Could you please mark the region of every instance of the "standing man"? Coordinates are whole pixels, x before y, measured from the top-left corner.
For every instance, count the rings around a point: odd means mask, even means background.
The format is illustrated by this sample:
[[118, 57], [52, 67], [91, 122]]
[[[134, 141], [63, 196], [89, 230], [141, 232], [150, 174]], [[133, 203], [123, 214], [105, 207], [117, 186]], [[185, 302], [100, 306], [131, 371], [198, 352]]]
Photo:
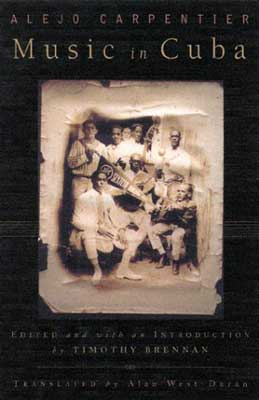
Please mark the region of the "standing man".
[[69, 167], [72, 171], [73, 176], [72, 187], [72, 196], [74, 201], [83, 193], [88, 190], [92, 188], [92, 183], [91, 178], [94, 173], [98, 167], [100, 155], [106, 156], [106, 150], [105, 145], [95, 138], [98, 131], [95, 124], [93, 120], [89, 119], [82, 124], [82, 131], [85, 136], [81, 139], [77, 140], [73, 143], [68, 156], [67, 162]]
[[126, 142], [131, 142], [135, 140], [132, 137], [131, 128], [127, 126], [123, 128], [122, 133], [122, 140]]
[[140, 124], [137, 123], [132, 125], [132, 137], [134, 138], [135, 142], [141, 144], [143, 132], [143, 126], [144, 125]]
[[106, 147], [107, 160], [114, 164], [121, 167], [123, 169], [125, 169], [126, 165], [126, 160], [123, 159], [124, 153], [122, 147], [122, 130], [121, 126], [115, 124], [112, 128], [111, 135], [112, 139], [112, 143]]
[[143, 129], [143, 125], [138, 123], [132, 125], [132, 136], [134, 140], [134, 144], [133, 149], [134, 153], [138, 153], [142, 155], [143, 157], [144, 151], [144, 146], [142, 143]]
[[170, 132], [169, 137], [171, 143], [171, 147], [166, 150], [163, 160], [163, 170], [165, 177], [165, 181], [169, 183], [178, 182], [184, 182], [188, 183], [190, 181], [191, 169], [191, 156], [184, 150], [180, 147], [181, 137], [181, 132], [173, 128], [172, 128]]
[[[144, 150], [144, 145], [140, 143], [142, 138], [142, 125], [140, 124], [135, 124], [132, 126], [132, 130], [129, 130], [129, 128], [124, 128], [123, 133], [123, 140], [120, 146], [120, 150], [122, 155], [121, 157], [124, 163], [125, 161], [126, 163], [126, 169], [129, 170], [130, 166], [129, 167], [129, 162], [131, 155], [137, 153], [143, 156]], [[131, 134], [131, 137], [129, 137], [129, 134]]]

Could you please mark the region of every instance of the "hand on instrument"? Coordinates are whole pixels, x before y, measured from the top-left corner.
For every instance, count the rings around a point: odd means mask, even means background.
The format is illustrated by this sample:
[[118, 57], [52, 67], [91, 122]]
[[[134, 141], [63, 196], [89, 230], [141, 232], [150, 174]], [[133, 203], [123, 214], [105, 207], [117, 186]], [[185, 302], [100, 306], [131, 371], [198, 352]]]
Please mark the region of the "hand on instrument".
[[99, 225], [98, 229], [98, 233], [104, 236], [106, 236], [112, 238], [113, 238], [113, 234], [106, 228], [102, 225]]

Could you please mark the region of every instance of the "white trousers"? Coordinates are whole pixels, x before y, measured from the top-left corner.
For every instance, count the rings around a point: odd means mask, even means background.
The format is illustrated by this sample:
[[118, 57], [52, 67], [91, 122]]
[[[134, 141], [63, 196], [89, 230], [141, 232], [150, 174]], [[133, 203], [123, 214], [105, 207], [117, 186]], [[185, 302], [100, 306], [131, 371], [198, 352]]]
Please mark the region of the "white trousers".
[[136, 230], [127, 228], [125, 233], [128, 244], [126, 249], [123, 254], [121, 262], [117, 270], [121, 273], [126, 272], [128, 269], [130, 260], [136, 253], [137, 249], [144, 240], [149, 233], [151, 226], [151, 220], [150, 215], [145, 212], [144, 210], [140, 209], [136, 211], [132, 212], [128, 212], [120, 209], [120, 213], [119, 217], [121, 222], [123, 219], [123, 223], [125, 223], [125, 227], [131, 223], [134, 223], [138, 229]]
[[175, 261], [178, 261], [185, 253], [185, 244], [184, 242], [185, 230], [173, 224], [158, 223], [153, 226], [152, 227], [149, 234], [149, 238], [153, 249], [157, 249], [160, 254], [164, 254], [165, 251], [160, 238], [160, 234], [161, 235], [169, 230], [173, 232], [170, 235], [172, 246], [172, 256]]

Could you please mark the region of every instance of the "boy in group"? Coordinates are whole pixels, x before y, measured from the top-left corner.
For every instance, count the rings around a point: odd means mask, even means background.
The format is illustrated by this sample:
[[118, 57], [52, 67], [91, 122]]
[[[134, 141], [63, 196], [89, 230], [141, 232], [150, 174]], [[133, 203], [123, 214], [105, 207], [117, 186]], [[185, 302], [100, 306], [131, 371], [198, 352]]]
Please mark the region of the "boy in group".
[[[149, 236], [151, 243], [153, 249], [158, 251], [160, 255], [160, 260], [157, 267], [161, 269], [164, 265], [164, 260], [166, 253], [161, 240], [160, 235], [170, 230], [171, 235], [172, 249], [171, 254], [172, 270], [174, 275], [179, 274], [179, 267], [181, 258], [185, 255], [185, 240], [195, 229], [197, 221], [197, 208], [195, 203], [192, 199], [193, 192], [193, 188], [191, 184], [179, 184], [176, 190], [168, 190], [168, 198], [165, 199], [159, 207], [157, 219], [159, 222], [152, 227]], [[199, 274], [198, 270], [189, 263], [189, 268], [193, 274], [198, 276]]]

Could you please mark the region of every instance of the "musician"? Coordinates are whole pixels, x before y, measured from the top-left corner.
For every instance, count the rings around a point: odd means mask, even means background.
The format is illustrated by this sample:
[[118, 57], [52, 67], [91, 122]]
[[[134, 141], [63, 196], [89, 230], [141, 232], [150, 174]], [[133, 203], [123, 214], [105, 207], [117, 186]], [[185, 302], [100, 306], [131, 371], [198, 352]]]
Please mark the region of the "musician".
[[[129, 162], [130, 169], [123, 172], [130, 182], [131, 186], [139, 188], [144, 194], [149, 194], [153, 189], [155, 185], [155, 180], [153, 176], [147, 173], [144, 169], [144, 164], [142, 156], [139, 154], [135, 153], [131, 155]], [[122, 202], [126, 204], [126, 209], [132, 211], [136, 211], [143, 208], [142, 202], [136, 198], [134, 198], [128, 194], [123, 193], [119, 190], [113, 190], [113, 195], [121, 197]]]
[[122, 140], [125, 142], [129, 141], [130, 142], [131, 142], [135, 140], [132, 138], [131, 128], [127, 126], [123, 128], [122, 133]]
[[142, 141], [143, 129], [143, 125], [138, 123], [132, 125], [132, 137], [134, 138], [135, 142], [140, 144]]
[[122, 130], [121, 126], [115, 124], [112, 128], [111, 133], [112, 143], [106, 147], [107, 160], [123, 169], [125, 169], [126, 165], [126, 160], [124, 160], [123, 156], [124, 154], [122, 148]]
[[[168, 198], [164, 199], [159, 209], [159, 213], [156, 219], [161, 222], [154, 224], [149, 235], [152, 247], [160, 253], [160, 261], [157, 267], [161, 269], [164, 265], [164, 257], [166, 252], [159, 236], [168, 231], [171, 235], [172, 247], [172, 270], [175, 275], [179, 274], [179, 267], [181, 258], [185, 255], [185, 239], [195, 229], [197, 220], [197, 210], [195, 202], [192, 199], [193, 189], [191, 184], [181, 184], [177, 187], [176, 198], [173, 190], [169, 190], [168, 194]], [[194, 274], [199, 275], [198, 271], [189, 264], [189, 267]]]
[[89, 119], [82, 124], [82, 130], [84, 137], [75, 141], [72, 145], [67, 160], [68, 165], [71, 170], [73, 175], [72, 188], [72, 194], [73, 200], [77, 199], [81, 194], [88, 190], [92, 188], [92, 182], [91, 178], [98, 167], [99, 159], [100, 155], [106, 156], [106, 150], [105, 145], [95, 138], [98, 131], [95, 124], [93, 120]]
[[[128, 228], [126, 231], [126, 236], [128, 243], [128, 249], [123, 254], [122, 260], [116, 274], [117, 278], [121, 279], [125, 278], [135, 280], [140, 280], [143, 278], [139, 275], [135, 274], [129, 270], [129, 263], [131, 258], [135, 256], [136, 251], [139, 246], [144, 240], [148, 234], [149, 230], [151, 226], [150, 221], [150, 215], [146, 210], [147, 204], [146, 204], [129, 194], [115, 188], [113, 194], [115, 197], [115, 201], [119, 208], [118, 217]], [[152, 179], [143, 169], [143, 160], [140, 154], [132, 154], [130, 161], [130, 169], [125, 173], [130, 181], [130, 185], [129, 188], [136, 187], [144, 193], [150, 191], [154, 185]]]
[[181, 182], [186, 182], [186, 183], [190, 182], [191, 166], [191, 156], [184, 150], [180, 147], [181, 137], [181, 132], [173, 128], [172, 127], [169, 136], [171, 144], [171, 147], [166, 150], [163, 160], [163, 170], [165, 177], [165, 181], [169, 183], [178, 182], [183, 183]]
[[73, 230], [70, 239], [70, 246], [80, 250], [84, 250], [86, 255], [94, 269], [94, 274], [92, 278], [93, 284], [99, 284], [102, 277], [102, 272], [98, 258], [98, 249], [104, 253], [111, 253], [114, 248], [114, 240], [116, 240], [116, 245], [122, 249], [126, 247], [125, 229], [123, 225], [119, 224], [115, 217], [117, 213], [116, 207], [112, 197], [106, 191], [107, 177], [103, 172], [93, 175], [93, 188], [82, 194], [77, 198], [72, 218]]
[[[132, 130], [128, 131], [130, 130], [128, 128], [124, 128], [123, 133], [123, 138], [124, 138], [120, 145], [121, 160], [126, 164], [125, 170], [129, 171], [131, 169], [129, 163], [130, 165], [130, 157], [134, 154], [139, 154], [143, 157], [144, 149], [144, 145], [140, 142], [142, 138], [142, 125], [140, 124], [135, 124], [132, 126]], [[131, 131], [131, 137], [128, 136]]]

